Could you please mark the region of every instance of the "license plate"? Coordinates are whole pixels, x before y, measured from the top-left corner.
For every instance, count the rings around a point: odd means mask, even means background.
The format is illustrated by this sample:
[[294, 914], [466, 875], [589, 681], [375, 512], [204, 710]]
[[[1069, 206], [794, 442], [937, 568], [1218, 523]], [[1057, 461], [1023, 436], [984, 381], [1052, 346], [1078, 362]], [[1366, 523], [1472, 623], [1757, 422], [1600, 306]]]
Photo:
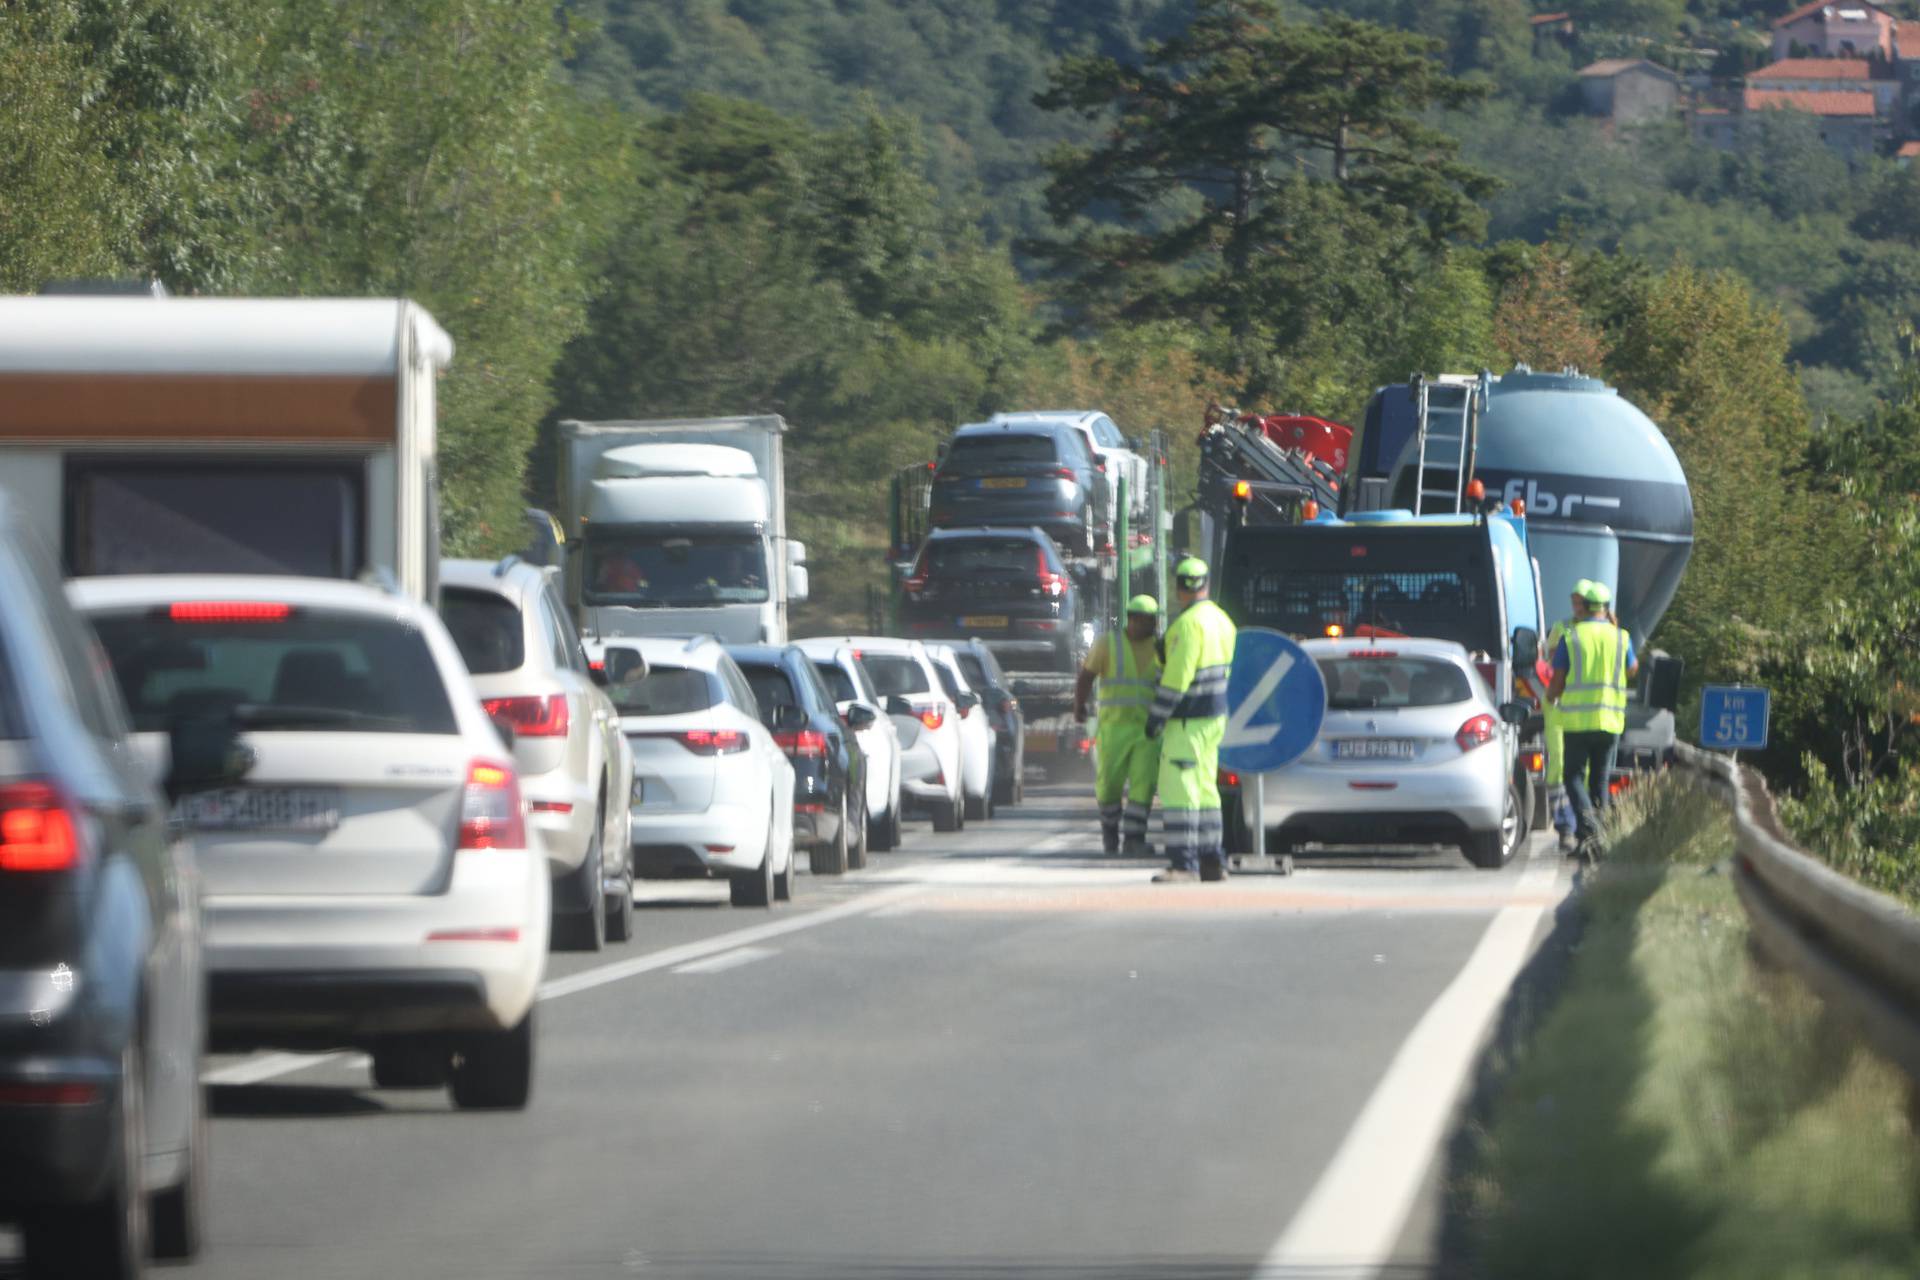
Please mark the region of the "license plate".
[[980, 487], [988, 489], [1020, 489], [1025, 487], [1027, 481], [1023, 478], [1011, 477], [991, 477], [982, 479]]
[[1338, 739], [1332, 742], [1334, 759], [1368, 759], [1409, 760], [1415, 756], [1416, 746], [1414, 740], [1398, 739], [1369, 739]]
[[1056, 752], [1059, 748], [1059, 738], [1057, 734], [1045, 733], [1031, 733], [1026, 736], [1025, 743], [1025, 749], [1032, 752], [1047, 753]]
[[244, 830], [310, 832], [330, 832], [338, 826], [340, 813], [339, 791], [333, 788], [294, 788], [256, 787], [224, 789], [187, 795], [177, 803], [175, 813], [186, 826], [202, 830]]
[[960, 626], [968, 628], [995, 628], [1004, 629], [1009, 625], [1009, 617], [1002, 615], [973, 615], [960, 618]]

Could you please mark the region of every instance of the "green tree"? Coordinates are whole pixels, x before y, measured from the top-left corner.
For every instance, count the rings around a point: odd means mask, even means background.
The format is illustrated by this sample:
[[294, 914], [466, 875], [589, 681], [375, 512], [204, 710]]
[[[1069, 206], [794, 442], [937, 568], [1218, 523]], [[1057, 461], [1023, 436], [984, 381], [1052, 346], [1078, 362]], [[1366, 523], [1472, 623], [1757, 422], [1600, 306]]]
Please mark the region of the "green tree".
[[1352, 312], [1349, 301], [1378, 302], [1369, 274], [1389, 291], [1406, 286], [1451, 237], [1476, 235], [1484, 222], [1476, 199], [1492, 191], [1493, 181], [1455, 159], [1455, 142], [1425, 122], [1428, 109], [1460, 106], [1485, 94], [1485, 86], [1450, 77], [1435, 59], [1437, 42], [1336, 15], [1309, 26], [1283, 21], [1271, 0], [1201, 0], [1186, 32], [1149, 46], [1137, 65], [1097, 54], [1063, 59], [1039, 105], [1111, 125], [1099, 144], [1061, 149], [1049, 159], [1048, 211], [1066, 236], [1032, 248], [1070, 282], [1067, 299], [1086, 316], [1181, 320], [1223, 333], [1225, 365], [1256, 396], [1274, 379], [1261, 364], [1284, 328], [1338, 327]]

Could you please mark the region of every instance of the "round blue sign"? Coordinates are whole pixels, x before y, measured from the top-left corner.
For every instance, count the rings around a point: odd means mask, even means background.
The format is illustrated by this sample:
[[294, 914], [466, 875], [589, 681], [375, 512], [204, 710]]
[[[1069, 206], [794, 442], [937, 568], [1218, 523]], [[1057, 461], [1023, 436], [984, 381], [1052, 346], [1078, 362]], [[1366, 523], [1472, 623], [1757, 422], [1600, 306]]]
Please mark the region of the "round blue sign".
[[1257, 773], [1280, 769], [1305, 754], [1317, 738], [1326, 711], [1327, 695], [1324, 680], [1314, 659], [1297, 643], [1279, 632], [1261, 628], [1249, 628], [1239, 631], [1227, 687], [1228, 719], [1219, 755], [1222, 764], [1238, 771]]

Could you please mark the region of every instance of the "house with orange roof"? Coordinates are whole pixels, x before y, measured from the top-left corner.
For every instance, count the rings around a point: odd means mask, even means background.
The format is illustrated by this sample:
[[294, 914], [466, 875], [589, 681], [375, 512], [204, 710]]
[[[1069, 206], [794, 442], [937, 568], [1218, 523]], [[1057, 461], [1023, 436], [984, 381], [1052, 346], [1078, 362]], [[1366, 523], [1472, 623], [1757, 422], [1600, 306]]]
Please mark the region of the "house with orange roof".
[[1802, 112], [1817, 119], [1821, 139], [1830, 148], [1851, 160], [1871, 155], [1875, 148], [1878, 131], [1878, 118], [1873, 94], [1864, 91], [1774, 90], [1748, 88], [1742, 93], [1741, 107], [1744, 119], [1751, 121], [1761, 112], [1779, 110]]
[[1816, 0], [1796, 8], [1772, 22], [1772, 56], [1774, 60], [1808, 57], [1841, 58], [1845, 57], [1878, 58], [1890, 61], [1894, 55], [1896, 17], [1880, 6], [1860, 0], [1842, 0], [1838, 3], [1826, 3]]

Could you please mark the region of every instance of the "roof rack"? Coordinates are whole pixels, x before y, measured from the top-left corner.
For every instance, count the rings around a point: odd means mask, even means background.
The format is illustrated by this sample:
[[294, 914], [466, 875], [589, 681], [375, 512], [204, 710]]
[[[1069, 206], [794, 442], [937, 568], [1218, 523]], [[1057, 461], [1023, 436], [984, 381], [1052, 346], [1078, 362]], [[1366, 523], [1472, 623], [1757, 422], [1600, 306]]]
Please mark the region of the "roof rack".
[[495, 578], [502, 578], [516, 565], [522, 562], [521, 554], [514, 552], [509, 552], [500, 559], [493, 567], [492, 574]]

